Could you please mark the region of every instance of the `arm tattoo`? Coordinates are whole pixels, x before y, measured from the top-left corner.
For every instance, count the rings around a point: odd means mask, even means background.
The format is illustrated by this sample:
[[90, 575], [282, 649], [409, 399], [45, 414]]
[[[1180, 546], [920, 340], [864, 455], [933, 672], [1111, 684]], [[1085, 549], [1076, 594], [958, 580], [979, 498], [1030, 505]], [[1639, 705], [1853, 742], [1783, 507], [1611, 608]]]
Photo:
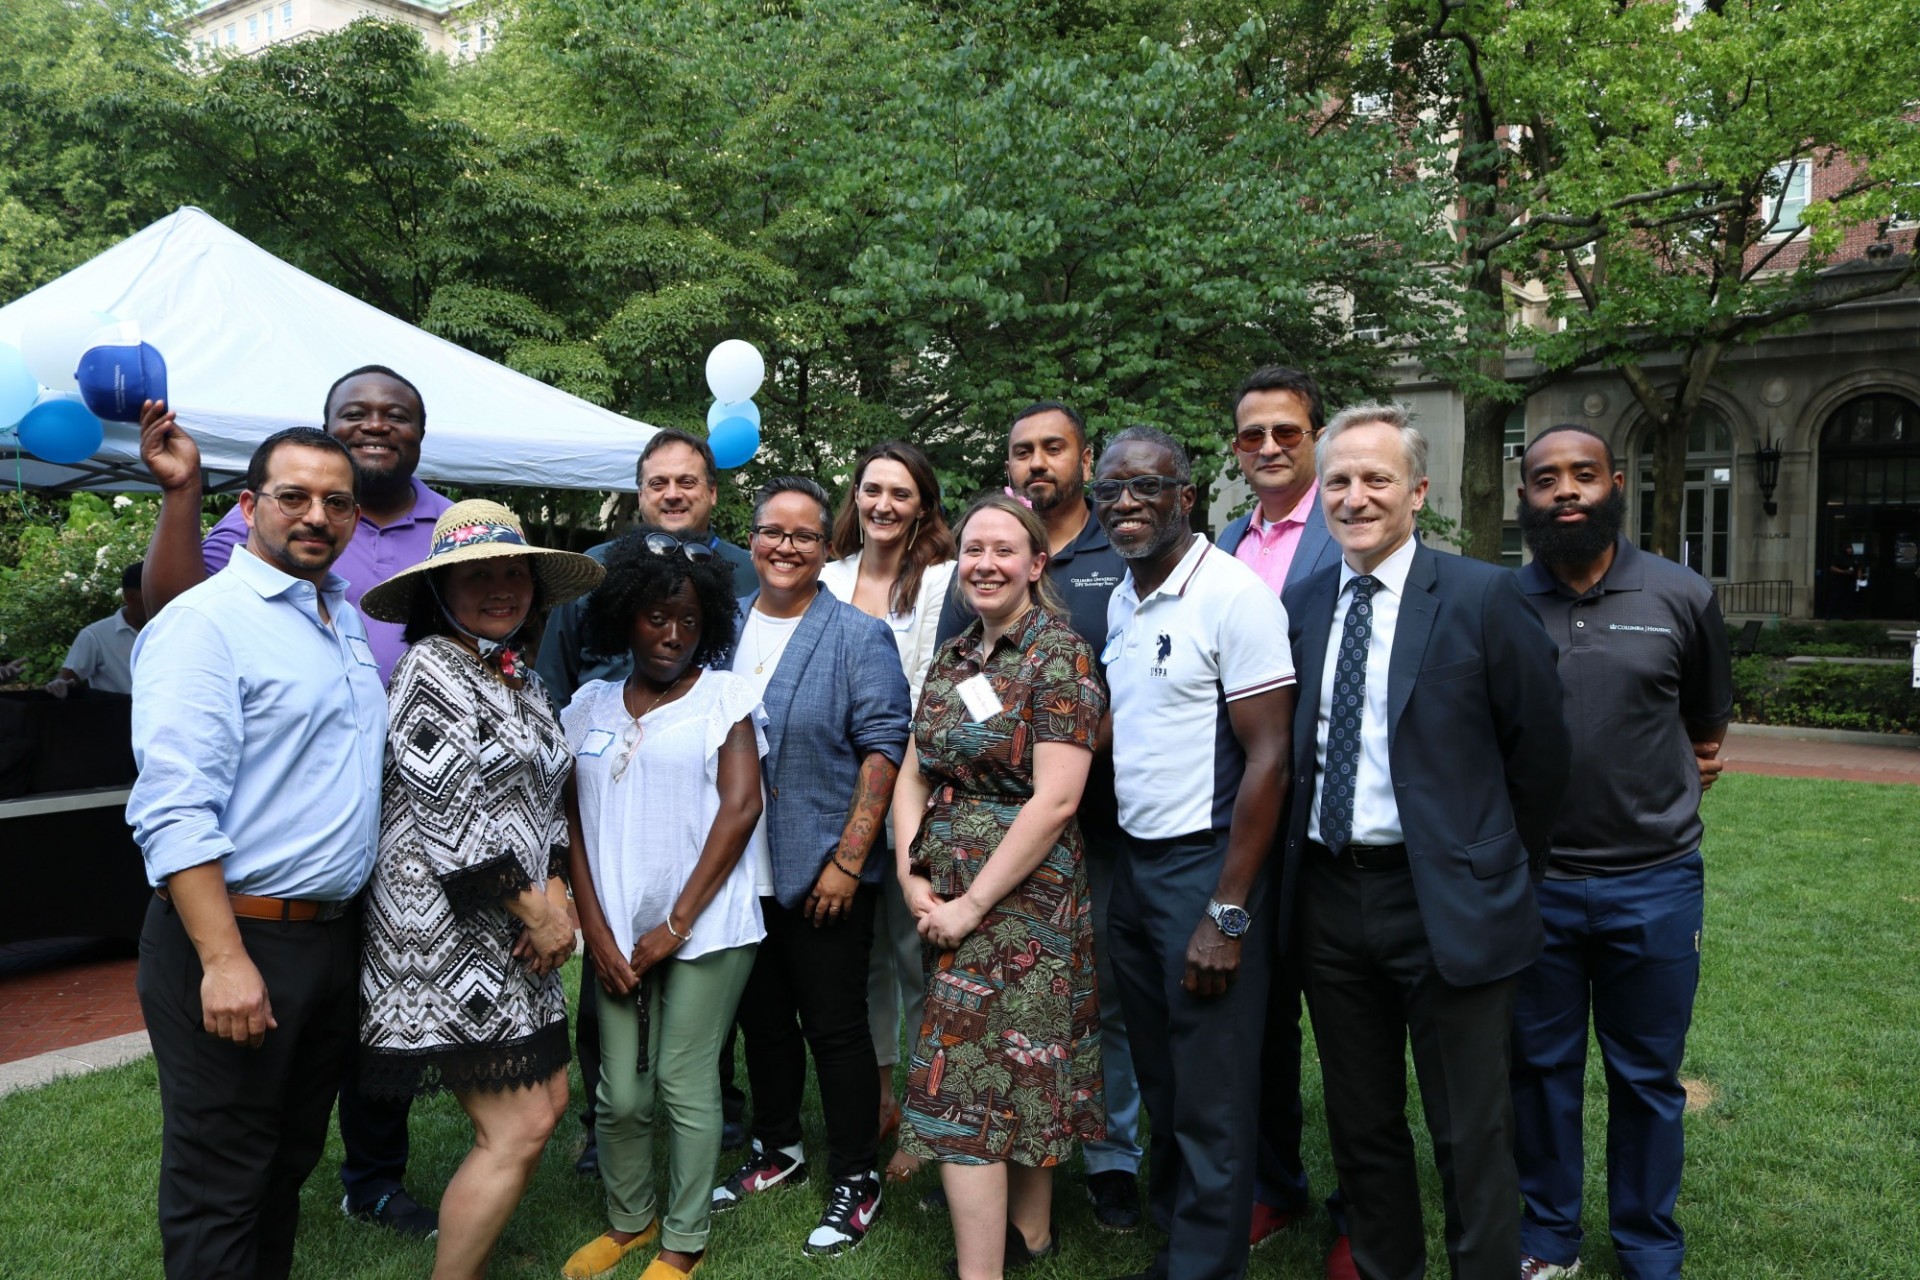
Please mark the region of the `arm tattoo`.
[[875, 840], [888, 810], [898, 767], [878, 751], [863, 757], [856, 790], [840, 843], [841, 850], [848, 858], [864, 860]]

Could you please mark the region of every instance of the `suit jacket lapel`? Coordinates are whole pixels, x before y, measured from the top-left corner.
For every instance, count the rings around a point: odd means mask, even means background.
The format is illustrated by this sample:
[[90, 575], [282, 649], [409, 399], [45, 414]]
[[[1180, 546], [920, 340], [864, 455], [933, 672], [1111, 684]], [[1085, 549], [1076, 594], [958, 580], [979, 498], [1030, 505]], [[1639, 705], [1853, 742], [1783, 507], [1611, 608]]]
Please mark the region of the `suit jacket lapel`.
[[1339, 549], [1330, 535], [1321, 503], [1315, 500], [1304, 523], [1300, 541], [1288, 570], [1287, 583], [1302, 581], [1327, 565], [1338, 563]]
[[763, 707], [768, 717], [768, 765], [772, 765], [779, 753], [789, 712], [812, 653], [827, 629], [828, 621], [837, 602], [830, 592], [822, 588], [817, 592], [780, 657], [763, 699]]
[[1439, 601], [1431, 591], [1437, 577], [1435, 554], [1423, 545], [1416, 545], [1397, 619], [1394, 643], [1389, 664], [1388, 697], [1389, 749], [1395, 740], [1399, 724], [1412, 692], [1436, 618]]

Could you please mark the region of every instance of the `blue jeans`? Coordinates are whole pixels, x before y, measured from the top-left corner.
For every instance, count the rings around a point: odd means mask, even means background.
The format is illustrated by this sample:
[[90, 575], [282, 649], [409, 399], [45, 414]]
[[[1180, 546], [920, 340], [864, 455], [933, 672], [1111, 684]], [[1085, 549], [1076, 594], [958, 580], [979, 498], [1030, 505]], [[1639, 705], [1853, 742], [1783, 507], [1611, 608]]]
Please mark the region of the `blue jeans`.
[[1521, 978], [1515, 1015], [1512, 1082], [1516, 1127], [1516, 1154], [1525, 1209], [1521, 1243], [1525, 1253], [1565, 1266], [1579, 1257], [1584, 1163], [1582, 1120], [1589, 1009], [1608, 1084], [1607, 1175], [1611, 1235], [1626, 1280], [1679, 1280], [1684, 1256], [1683, 1233], [1672, 1215], [1682, 1176], [1685, 1093], [1678, 1077], [1699, 976], [1703, 901], [1703, 860], [1697, 852], [1639, 872], [1541, 883], [1537, 895], [1547, 937], [1542, 956]]

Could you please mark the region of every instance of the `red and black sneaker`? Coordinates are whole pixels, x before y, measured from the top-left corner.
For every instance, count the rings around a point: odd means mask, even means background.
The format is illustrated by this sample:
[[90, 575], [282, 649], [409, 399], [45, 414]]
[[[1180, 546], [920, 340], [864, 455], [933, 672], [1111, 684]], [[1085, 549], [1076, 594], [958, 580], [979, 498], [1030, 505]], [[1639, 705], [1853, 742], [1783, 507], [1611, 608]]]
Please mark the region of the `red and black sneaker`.
[[809, 1256], [833, 1256], [846, 1253], [859, 1245], [879, 1216], [882, 1208], [881, 1184], [877, 1177], [869, 1174], [835, 1182], [831, 1188], [828, 1205], [818, 1225], [807, 1239], [802, 1251]]
[[710, 1207], [712, 1213], [720, 1213], [736, 1207], [748, 1196], [780, 1186], [804, 1183], [809, 1175], [806, 1162], [779, 1151], [766, 1151], [756, 1139], [749, 1158], [712, 1192]]

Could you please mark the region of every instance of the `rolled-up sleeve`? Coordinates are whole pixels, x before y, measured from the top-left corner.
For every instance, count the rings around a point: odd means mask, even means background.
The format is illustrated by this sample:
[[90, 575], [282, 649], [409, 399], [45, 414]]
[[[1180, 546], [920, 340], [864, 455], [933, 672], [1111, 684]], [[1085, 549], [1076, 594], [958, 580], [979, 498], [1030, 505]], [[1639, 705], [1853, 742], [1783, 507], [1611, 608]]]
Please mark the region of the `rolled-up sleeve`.
[[849, 737], [859, 758], [878, 751], [897, 766], [903, 760], [912, 709], [909, 687], [890, 628], [879, 620], [863, 617], [852, 646], [851, 661], [844, 666], [840, 677], [847, 682], [849, 695]]
[[139, 775], [128, 803], [127, 818], [143, 856], [149, 881], [156, 888], [180, 870], [226, 859], [235, 848], [219, 825], [232, 792], [244, 744], [241, 679], [232, 653], [215, 622], [192, 608], [168, 608], [155, 617], [143, 631], [135, 655], [131, 737]]

